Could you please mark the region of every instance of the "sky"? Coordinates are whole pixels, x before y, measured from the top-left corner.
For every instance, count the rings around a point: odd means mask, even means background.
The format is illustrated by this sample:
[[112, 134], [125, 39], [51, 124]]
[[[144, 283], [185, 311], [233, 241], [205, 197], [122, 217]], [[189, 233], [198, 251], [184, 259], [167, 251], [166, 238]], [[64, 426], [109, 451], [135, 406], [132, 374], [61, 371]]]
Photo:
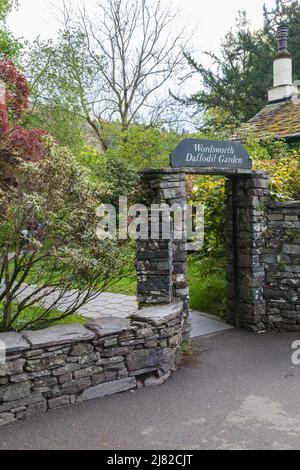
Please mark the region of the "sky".
[[[192, 42], [193, 49], [197, 51], [210, 50], [217, 53], [219, 47], [220, 41], [233, 25], [239, 10], [246, 10], [251, 22], [253, 30], [262, 26], [262, 13], [263, 5], [271, 6], [276, 2], [273, 0], [172, 0], [171, 2], [174, 9], [179, 8], [180, 13], [177, 16], [178, 25], [186, 24], [187, 29], [194, 32]], [[62, 0], [19, 0], [20, 6], [18, 11], [11, 14], [8, 22], [11, 29], [16, 36], [31, 40], [40, 35], [44, 39], [55, 37], [58, 26], [55, 11], [62, 3]], [[102, 0], [69, 0], [71, 4], [84, 3], [89, 9]], [[162, 0], [162, 3], [169, 4], [171, 0]]]
[[[221, 41], [229, 30], [234, 26], [239, 10], [245, 10], [250, 21], [253, 30], [259, 29], [263, 24], [263, 5], [274, 6], [275, 0], [160, 0], [163, 5], [171, 4], [174, 11], [178, 10], [173, 28], [180, 30], [184, 24], [188, 35], [191, 39], [189, 50], [190, 49], [194, 58], [206, 66], [213, 66], [208, 56], [200, 54], [205, 51], [209, 51], [218, 54]], [[63, 4], [63, 0], [19, 0], [19, 10], [11, 13], [8, 22], [8, 26], [16, 37], [32, 41], [38, 36], [44, 39], [55, 39], [59, 26], [59, 9]], [[189, 95], [199, 90], [199, 78], [195, 75], [182, 85], [181, 90], [184, 94]], [[95, 6], [104, 0], [66, 0], [72, 5], [84, 4], [88, 12], [92, 12]]]

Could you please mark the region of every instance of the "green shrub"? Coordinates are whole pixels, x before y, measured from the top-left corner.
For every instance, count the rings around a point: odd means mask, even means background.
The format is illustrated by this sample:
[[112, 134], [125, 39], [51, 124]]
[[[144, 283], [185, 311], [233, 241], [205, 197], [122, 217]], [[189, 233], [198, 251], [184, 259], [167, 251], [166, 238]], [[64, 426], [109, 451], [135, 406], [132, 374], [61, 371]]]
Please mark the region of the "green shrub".
[[[89, 174], [68, 150], [55, 144], [52, 139], [45, 139], [46, 157], [37, 163], [24, 163], [20, 168], [18, 183], [9, 196], [9, 208], [5, 218], [0, 224], [0, 282], [3, 286], [0, 296], [0, 301], [3, 305], [0, 323], [0, 332], [19, 328], [18, 321], [27, 309], [40, 306], [45, 297], [52, 298], [50, 306], [34, 318], [22, 324], [22, 328], [30, 328], [42, 322], [52, 323], [64, 319], [78, 311], [84, 304], [109, 287], [121, 277], [130, 264], [131, 258], [130, 250], [127, 243], [110, 240], [100, 240], [97, 236], [97, 228], [99, 220], [96, 216], [96, 209], [104, 201], [101, 186], [92, 184]], [[58, 310], [59, 303], [69, 298], [70, 289], [75, 289], [76, 293], [66, 309], [57, 315], [52, 314]], [[25, 282], [33, 285], [33, 291], [24, 291], [21, 300], [17, 295]], [[4, 202], [7, 196], [4, 192], [0, 196]]]

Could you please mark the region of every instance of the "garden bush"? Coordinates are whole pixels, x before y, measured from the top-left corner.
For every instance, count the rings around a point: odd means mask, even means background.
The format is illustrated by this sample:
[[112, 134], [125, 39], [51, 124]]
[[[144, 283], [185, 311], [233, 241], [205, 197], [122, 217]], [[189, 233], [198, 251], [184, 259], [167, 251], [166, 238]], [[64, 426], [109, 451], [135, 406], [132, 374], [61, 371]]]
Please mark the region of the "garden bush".
[[[18, 176], [18, 185], [11, 190], [6, 218], [2, 220], [0, 227], [0, 300], [2, 306], [0, 313], [0, 331], [18, 329], [18, 319], [26, 309], [36, 306], [42, 306], [45, 299], [54, 294], [53, 301], [37, 315], [22, 324], [22, 328], [30, 328], [42, 322], [51, 323], [65, 318], [77, 312], [80, 307], [119, 280], [126, 270], [131, 270], [131, 252], [125, 242], [98, 239], [96, 233], [97, 223], [96, 210], [102, 201], [101, 186], [92, 184], [89, 174], [68, 150], [57, 145], [49, 136], [44, 142], [45, 154], [44, 159], [36, 163], [23, 161]], [[62, 313], [52, 315], [63, 301], [70, 299], [70, 289], [75, 289], [75, 294]], [[7, 198], [7, 192], [1, 191], [0, 198], [4, 204]], [[33, 285], [33, 290], [29, 292], [24, 289], [24, 283]], [[19, 295], [21, 290], [23, 295], [21, 301]]]

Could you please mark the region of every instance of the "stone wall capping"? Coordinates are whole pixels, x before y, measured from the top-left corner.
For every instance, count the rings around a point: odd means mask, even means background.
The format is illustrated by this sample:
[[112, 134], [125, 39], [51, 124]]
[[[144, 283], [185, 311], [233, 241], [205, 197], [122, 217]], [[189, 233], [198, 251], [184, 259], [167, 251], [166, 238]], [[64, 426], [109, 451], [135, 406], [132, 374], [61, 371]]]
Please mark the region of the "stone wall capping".
[[127, 319], [115, 316], [109, 316], [107, 317], [103, 317], [92, 321], [85, 325], [86, 328], [95, 333], [99, 336], [105, 337], [106, 336], [116, 335], [129, 328], [131, 324], [130, 319]]
[[283, 210], [287, 208], [292, 209], [292, 208], [299, 209], [300, 209], [300, 201], [286, 201], [284, 202], [271, 202], [268, 204], [268, 208], [272, 211], [274, 210], [278, 210], [282, 209]]
[[15, 353], [19, 352], [24, 351], [30, 348], [30, 344], [29, 343], [21, 334], [13, 332], [10, 332], [6, 333], [0, 333], [0, 341], [4, 344], [6, 349], [6, 353]]
[[179, 314], [183, 307], [183, 302], [179, 300], [176, 300], [169, 304], [161, 305], [146, 307], [141, 308], [137, 313], [130, 317], [134, 320], [143, 321], [147, 321], [155, 326], [159, 326], [167, 322], [175, 319]]
[[71, 324], [67, 325], [59, 325], [42, 330], [32, 331], [25, 331], [21, 334], [26, 341], [28, 341], [32, 348], [37, 348], [60, 345], [82, 341], [87, 341], [92, 339], [96, 336], [92, 332], [83, 326], [79, 324]]

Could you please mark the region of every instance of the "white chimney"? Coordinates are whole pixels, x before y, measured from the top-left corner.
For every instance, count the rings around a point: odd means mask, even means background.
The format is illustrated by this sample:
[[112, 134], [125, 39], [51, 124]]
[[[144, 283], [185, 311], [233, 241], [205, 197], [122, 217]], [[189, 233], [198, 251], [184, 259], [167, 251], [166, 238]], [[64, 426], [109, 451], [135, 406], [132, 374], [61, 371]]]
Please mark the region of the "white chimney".
[[268, 103], [280, 101], [284, 101], [295, 95], [298, 95], [298, 90], [297, 86], [293, 85], [292, 68], [292, 58], [288, 50], [288, 26], [283, 24], [278, 27], [277, 38], [278, 36], [278, 52], [274, 60], [273, 71], [273, 88], [268, 93]]

